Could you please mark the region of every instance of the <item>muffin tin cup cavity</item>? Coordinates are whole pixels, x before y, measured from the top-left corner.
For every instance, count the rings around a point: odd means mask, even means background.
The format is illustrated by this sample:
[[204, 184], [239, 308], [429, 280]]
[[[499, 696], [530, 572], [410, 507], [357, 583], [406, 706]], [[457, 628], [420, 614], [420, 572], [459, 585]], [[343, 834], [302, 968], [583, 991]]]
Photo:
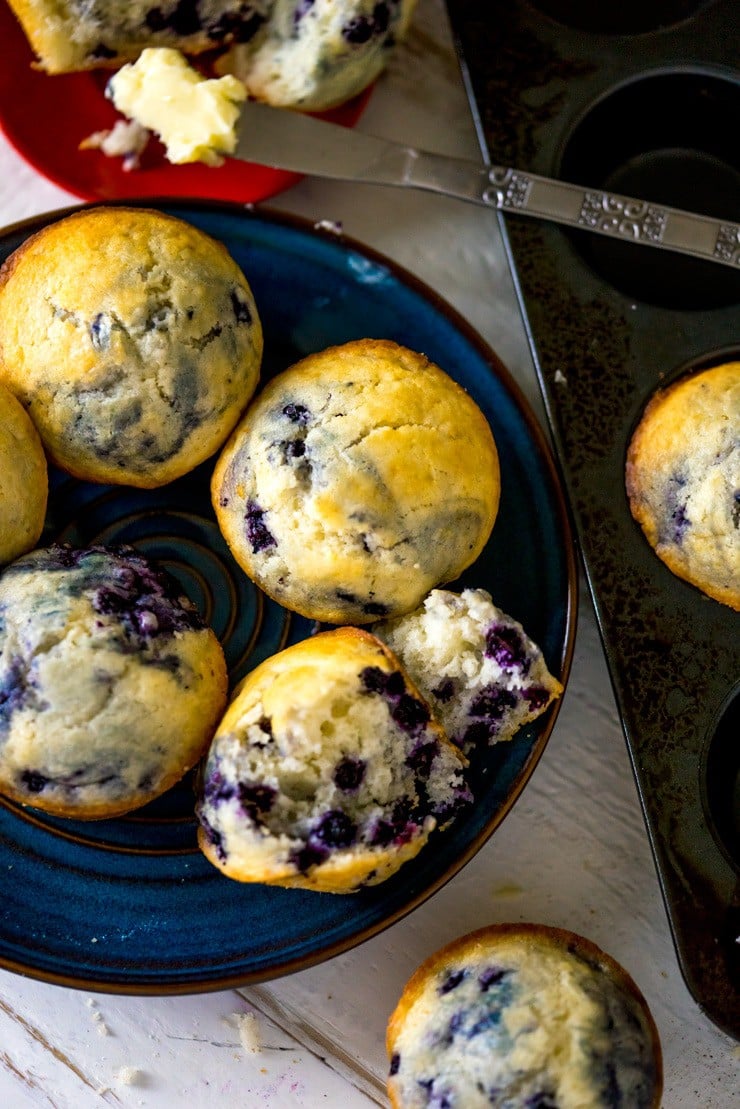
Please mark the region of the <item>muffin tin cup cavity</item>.
[[658, 31], [687, 19], [707, 4], [707, 0], [623, 0], [621, 4], [609, 5], [594, 4], [592, 0], [533, 0], [533, 5], [539, 11], [565, 26], [592, 32], [619, 35], [632, 35]]
[[709, 827], [724, 853], [740, 877], [740, 746], [737, 739], [740, 734], [740, 687], [738, 687], [721, 710], [715, 727], [710, 735], [703, 767], [703, 800]]
[[[652, 73], [614, 89], [586, 110], [567, 138], [558, 173], [563, 179], [660, 204], [685, 209], [734, 222], [740, 221], [740, 149], [735, 139], [740, 109], [740, 84], [709, 73], [687, 71]], [[699, 260], [582, 232], [571, 232], [571, 240], [592, 269], [626, 295], [650, 304], [675, 309], [707, 309], [740, 303], [740, 272]]]
[[[560, 459], [682, 973], [698, 1005], [719, 1027], [740, 1040], [740, 944], [740, 904], [733, 801], [723, 782], [731, 752], [721, 735], [738, 722], [719, 723], [740, 679], [739, 614], [672, 573], [655, 554], [631, 512], [624, 479], [629, 441], [651, 396], [681, 374], [736, 360], [740, 327], [740, 271], [596, 235], [589, 237], [506, 213], [504, 232], [553, 438]], [[561, 0], [447, 0], [488, 160], [645, 200], [646, 206], [682, 207], [737, 222], [740, 215], [740, 165], [735, 140], [740, 109], [740, 67], [737, 54], [737, 0], [714, 0], [710, 4], [613, 5], [612, 9]], [[629, 36], [628, 20], [639, 8], [645, 15]], [[649, 31], [646, 23], [657, 15], [661, 29]], [[719, 727], [709, 758], [704, 749]]]

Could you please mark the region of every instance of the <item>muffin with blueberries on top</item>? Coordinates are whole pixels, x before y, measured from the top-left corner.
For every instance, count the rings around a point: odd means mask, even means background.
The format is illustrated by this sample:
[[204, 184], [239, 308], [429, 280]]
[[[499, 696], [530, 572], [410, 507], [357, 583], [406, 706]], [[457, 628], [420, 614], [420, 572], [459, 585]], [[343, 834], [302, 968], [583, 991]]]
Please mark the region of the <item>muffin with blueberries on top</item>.
[[227, 686], [226, 664], [220, 644], [171, 575], [130, 548], [73, 548], [54, 546], [33, 551], [12, 563], [0, 574], [0, 792], [15, 801], [65, 818], [102, 819], [135, 810], [166, 791], [197, 762], [209, 742], [225, 706]]

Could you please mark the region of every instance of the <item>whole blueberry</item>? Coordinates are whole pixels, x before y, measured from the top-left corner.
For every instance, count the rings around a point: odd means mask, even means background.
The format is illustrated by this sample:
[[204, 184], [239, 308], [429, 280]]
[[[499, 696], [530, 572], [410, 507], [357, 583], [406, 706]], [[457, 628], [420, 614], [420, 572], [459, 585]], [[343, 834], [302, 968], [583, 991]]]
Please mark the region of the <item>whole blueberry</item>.
[[220, 771], [216, 769], [210, 774], [205, 783], [204, 788], [204, 796], [207, 801], [212, 804], [217, 804], [223, 801], [229, 800], [234, 794], [234, 787], [224, 779]]
[[550, 698], [550, 694], [544, 687], [538, 686], [532, 686], [522, 690], [522, 697], [529, 706], [532, 711], [539, 711], [547, 704]]
[[373, 25], [372, 18], [367, 16], [357, 16], [348, 21], [342, 28], [342, 34], [346, 41], [354, 45], [361, 45], [369, 41], [373, 34]]
[[491, 987], [500, 983], [509, 972], [502, 967], [493, 966], [485, 969], [481, 972], [478, 978], [479, 985], [482, 992], [487, 992]]
[[274, 804], [276, 793], [274, 788], [260, 783], [248, 782], [239, 782], [237, 789], [239, 800], [244, 810], [253, 820], [258, 821], [260, 816], [269, 812]]
[[111, 321], [109, 316], [105, 313], [98, 313], [94, 318], [90, 326], [90, 334], [93, 347], [99, 351], [104, 351], [109, 347], [111, 334]]
[[441, 702], [445, 703], [451, 699], [455, 692], [455, 682], [450, 678], [445, 678], [439, 685], [432, 690], [434, 697]]
[[409, 694], [403, 694], [391, 708], [391, 716], [395, 723], [403, 730], [412, 735], [423, 729], [430, 719], [430, 712], [428, 706], [423, 702]]
[[221, 833], [215, 829], [201, 811], [197, 811], [199, 821], [208, 842], [214, 847], [216, 854], [220, 861], [224, 862], [227, 858], [227, 854], [224, 846], [223, 837]]
[[359, 675], [362, 686], [366, 692], [382, 694], [391, 699], [397, 699], [405, 693], [405, 683], [401, 671], [393, 671], [389, 672], [379, 667], [365, 667]]
[[353, 820], [342, 810], [332, 810], [323, 815], [312, 835], [327, 847], [338, 848], [350, 846], [357, 838], [357, 827]]
[[293, 13], [293, 22], [295, 26], [301, 21], [310, 9], [314, 6], [315, 0], [298, 0]]
[[335, 767], [333, 781], [340, 790], [350, 792], [358, 789], [364, 777], [367, 765], [363, 759], [346, 755]]
[[691, 522], [686, 512], [686, 506], [682, 503], [671, 513], [671, 521], [673, 528], [673, 541], [678, 544], [682, 542], [688, 529], [690, 528]]
[[231, 303], [235, 319], [238, 324], [250, 324], [252, 321], [252, 313], [249, 305], [240, 290], [234, 289], [230, 295]]
[[28, 770], [24, 770], [21, 775], [21, 780], [26, 788], [31, 793], [41, 793], [49, 783], [49, 779], [44, 775], [36, 771]]
[[558, 1104], [553, 1094], [549, 1091], [540, 1091], [528, 1097], [524, 1103], [524, 1109], [559, 1109]]
[[435, 740], [427, 742], [423, 742], [416, 745], [405, 759], [406, 765], [416, 772], [421, 778], [428, 778], [431, 772], [432, 765], [439, 752], [439, 743]]
[[257, 553], [275, 546], [277, 542], [265, 522], [265, 511], [255, 502], [250, 500], [247, 505], [246, 514], [246, 534], [253, 551]]
[[364, 613], [368, 615], [381, 617], [387, 615], [390, 610], [388, 605], [382, 602], [369, 600], [362, 603], [362, 609]]
[[26, 661], [20, 656], [11, 656], [7, 668], [0, 678], [0, 727], [7, 727], [14, 712], [23, 707], [28, 689], [28, 667]]
[[289, 403], [283, 407], [282, 412], [291, 422], [303, 425], [307, 424], [310, 418], [310, 412], [306, 406], [298, 403]]
[[517, 696], [512, 691], [491, 686], [484, 689], [476, 696], [469, 709], [470, 716], [481, 717], [496, 720], [501, 718], [507, 710], [512, 709], [517, 706]]
[[448, 973], [443, 981], [438, 987], [438, 994], [445, 995], [459, 986], [466, 977], [466, 972], [464, 968], [459, 970], [453, 971]]
[[494, 723], [489, 721], [477, 720], [470, 724], [466, 729], [462, 738], [462, 744], [466, 748], [485, 744], [496, 735], [496, 728]]
[[519, 669], [525, 674], [528, 670], [530, 665], [523, 639], [517, 629], [508, 625], [494, 625], [487, 630], [486, 635], [485, 655], [495, 660], [502, 669], [507, 670]]
[[316, 843], [306, 844], [290, 853], [289, 860], [301, 873], [305, 873], [313, 867], [318, 865], [325, 861], [329, 854], [328, 849], [320, 844]]

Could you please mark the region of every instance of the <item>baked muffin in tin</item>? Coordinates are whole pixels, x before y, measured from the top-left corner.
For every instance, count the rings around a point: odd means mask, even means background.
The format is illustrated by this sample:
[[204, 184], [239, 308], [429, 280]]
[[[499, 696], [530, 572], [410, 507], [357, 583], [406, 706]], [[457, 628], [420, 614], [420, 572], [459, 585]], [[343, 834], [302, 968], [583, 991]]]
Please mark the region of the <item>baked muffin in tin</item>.
[[708, 596], [740, 611], [740, 362], [732, 362], [684, 376], [651, 397], [630, 440], [626, 464], [626, 485], [631, 511], [657, 555], [674, 574], [696, 586]]

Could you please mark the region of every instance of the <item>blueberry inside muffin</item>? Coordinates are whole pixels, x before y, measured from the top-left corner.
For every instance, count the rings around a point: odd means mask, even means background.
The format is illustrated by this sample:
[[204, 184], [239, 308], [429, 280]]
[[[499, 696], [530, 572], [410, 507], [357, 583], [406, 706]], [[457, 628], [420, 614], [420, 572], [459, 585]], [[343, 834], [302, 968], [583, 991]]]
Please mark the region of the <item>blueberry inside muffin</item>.
[[298, 107], [304, 110], [324, 110], [348, 100], [370, 84], [384, 69], [396, 44], [405, 36], [417, 0], [275, 0], [269, 17], [260, 33], [245, 45], [236, 45], [219, 64], [220, 70], [233, 72], [243, 81], [252, 97], [283, 107]]
[[250, 41], [262, 28], [273, 0], [161, 0], [157, 3], [145, 0], [11, 0], [11, 5], [38, 57], [40, 66], [48, 73], [58, 73], [105, 67], [116, 67], [125, 61], [135, 59], [143, 48], [152, 46], [175, 47], [190, 55]]
[[159, 0], [155, 5], [149, 0], [10, 0], [10, 4], [37, 56], [39, 67], [52, 74], [100, 68], [116, 68], [137, 58], [145, 48], [174, 48], [186, 55], [215, 54], [218, 69], [235, 74], [254, 97], [279, 105], [315, 110], [342, 103], [366, 88], [386, 66], [394, 48], [405, 34], [417, 0]]

